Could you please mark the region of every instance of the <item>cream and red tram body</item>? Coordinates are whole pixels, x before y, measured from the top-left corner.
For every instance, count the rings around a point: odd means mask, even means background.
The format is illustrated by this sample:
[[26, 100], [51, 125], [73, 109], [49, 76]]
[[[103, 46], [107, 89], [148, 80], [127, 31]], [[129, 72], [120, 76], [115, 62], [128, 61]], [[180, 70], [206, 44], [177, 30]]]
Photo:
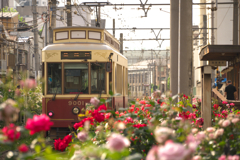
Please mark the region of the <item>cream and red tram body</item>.
[[54, 123], [53, 128], [59, 128], [73, 126], [76, 122], [80, 122], [77, 115], [86, 111], [81, 110], [86, 107], [92, 97], [98, 97], [101, 93], [101, 98], [110, 98], [109, 91], [113, 91], [113, 93], [120, 93], [122, 96], [114, 97], [110, 103], [106, 104], [108, 109], [117, 110], [121, 108], [127, 107], [127, 103], [128, 99], [127, 95], [128, 91], [128, 71], [127, 60], [119, 51], [119, 43], [113, 36], [103, 29], [92, 27], [65, 27], [63, 28], [56, 28], [53, 32], [53, 43], [45, 47], [42, 51], [42, 58], [43, 76], [45, 83], [42, 104], [42, 112], [48, 115]]

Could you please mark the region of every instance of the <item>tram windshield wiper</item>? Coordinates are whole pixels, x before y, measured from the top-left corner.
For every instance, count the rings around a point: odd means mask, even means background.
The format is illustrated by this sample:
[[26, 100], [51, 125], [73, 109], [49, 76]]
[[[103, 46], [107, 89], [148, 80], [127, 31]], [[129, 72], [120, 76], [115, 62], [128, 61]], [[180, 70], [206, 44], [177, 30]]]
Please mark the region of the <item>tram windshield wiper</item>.
[[56, 88], [56, 90], [52, 98], [53, 102], [54, 101], [56, 97], [57, 91], [59, 89], [60, 85], [58, 84]]
[[80, 90], [77, 91], [79, 91], [75, 97], [74, 100], [78, 100], [76, 99], [78, 98], [80, 94]]

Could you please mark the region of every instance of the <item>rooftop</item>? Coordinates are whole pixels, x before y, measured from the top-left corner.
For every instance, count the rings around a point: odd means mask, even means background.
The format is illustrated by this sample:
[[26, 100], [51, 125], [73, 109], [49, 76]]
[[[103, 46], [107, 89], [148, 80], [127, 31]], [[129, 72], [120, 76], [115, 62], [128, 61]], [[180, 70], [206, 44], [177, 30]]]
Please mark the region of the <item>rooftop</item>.
[[[0, 17], [4, 17], [4, 18], [11, 18], [12, 17], [18, 16], [19, 13], [18, 12], [3, 12], [3, 14], [2, 14], [2, 12], [0, 12]], [[2, 15], [3, 15], [3, 16]]]

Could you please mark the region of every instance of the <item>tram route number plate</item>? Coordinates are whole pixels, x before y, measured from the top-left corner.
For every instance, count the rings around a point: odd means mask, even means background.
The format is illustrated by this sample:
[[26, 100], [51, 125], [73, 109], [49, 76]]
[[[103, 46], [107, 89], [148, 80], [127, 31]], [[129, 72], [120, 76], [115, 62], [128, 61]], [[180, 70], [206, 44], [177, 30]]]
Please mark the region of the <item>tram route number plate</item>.
[[75, 105], [85, 105], [85, 102], [83, 101], [68, 101], [68, 105], [70, 106]]
[[75, 51], [77, 52], [73, 51], [65, 51], [61, 52], [61, 59], [91, 59], [91, 51]]

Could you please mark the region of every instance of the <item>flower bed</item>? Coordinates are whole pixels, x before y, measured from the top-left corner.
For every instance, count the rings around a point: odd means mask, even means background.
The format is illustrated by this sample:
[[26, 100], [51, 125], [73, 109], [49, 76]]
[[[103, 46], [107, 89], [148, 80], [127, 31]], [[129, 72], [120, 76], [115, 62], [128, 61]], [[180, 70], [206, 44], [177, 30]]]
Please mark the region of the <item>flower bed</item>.
[[[185, 95], [178, 96], [180, 100], [176, 105], [174, 100], [177, 96], [171, 97], [164, 99], [160, 99], [160, 92], [156, 91], [153, 95], [154, 98], [146, 97], [142, 100], [131, 101], [129, 108], [122, 108], [115, 112], [107, 109], [105, 105], [106, 100], [94, 97], [91, 100], [92, 105], [87, 106], [85, 114], [79, 114], [82, 120], [74, 125], [74, 130], [68, 135], [62, 139], [56, 139], [54, 143], [54, 148], [46, 145], [47, 140], [44, 136], [44, 132], [50, 129], [53, 124], [47, 115], [35, 115], [31, 118], [28, 118], [24, 127], [20, 127], [12, 124], [16, 111], [19, 107], [21, 102], [17, 101], [13, 103], [8, 102], [0, 107], [0, 117], [7, 122], [0, 134], [0, 142], [5, 145], [10, 145], [15, 146], [22, 133], [28, 133], [29, 136], [38, 134], [38, 137], [34, 140], [30, 146], [23, 144], [19, 144], [17, 148], [13, 148], [6, 156], [10, 159], [69, 159], [73, 160], [86, 159], [105, 159], [109, 160], [114, 159], [120, 159], [139, 160], [143, 159], [152, 160], [195, 160], [206, 159], [213, 160], [217, 159], [222, 160], [238, 160], [240, 152], [240, 140], [239, 133], [240, 129], [239, 120], [239, 112], [233, 109], [234, 105], [223, 102], [227, 109], [223, 110], [216, 104], [212, 104], [212, 126], [203, 131], [204, 118], [202, 120], [200, 109], [201, 101]], [[187, 111], [186, 107], [192, 107], [193, 113]], [[29, 152], [29, 147], [33, 149], [36, 152]], [[30, 89], [29, 85], [24, 85]]]

